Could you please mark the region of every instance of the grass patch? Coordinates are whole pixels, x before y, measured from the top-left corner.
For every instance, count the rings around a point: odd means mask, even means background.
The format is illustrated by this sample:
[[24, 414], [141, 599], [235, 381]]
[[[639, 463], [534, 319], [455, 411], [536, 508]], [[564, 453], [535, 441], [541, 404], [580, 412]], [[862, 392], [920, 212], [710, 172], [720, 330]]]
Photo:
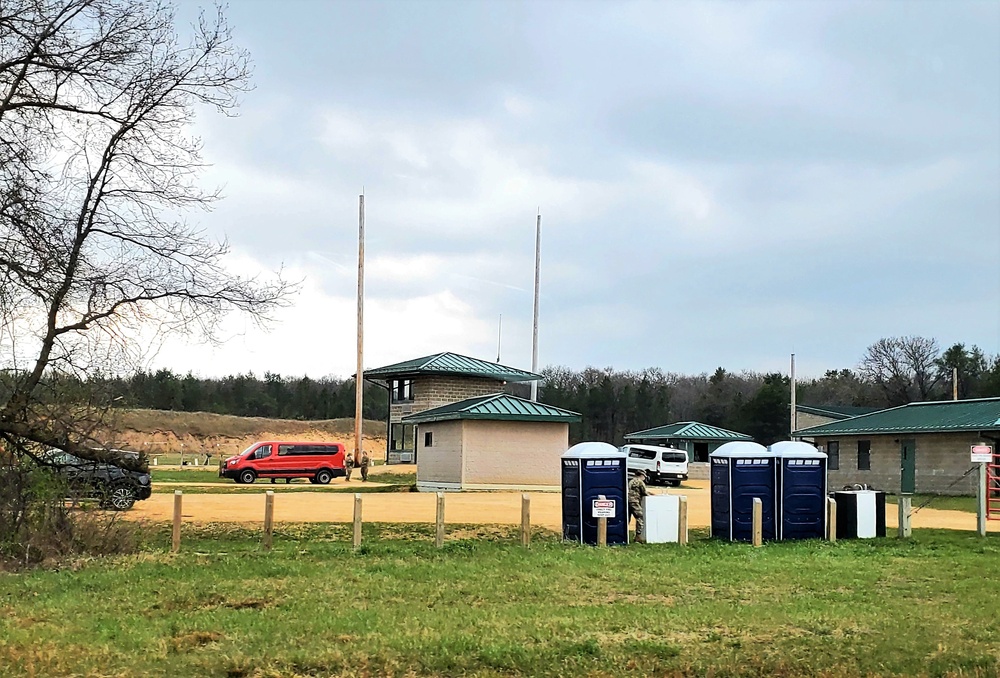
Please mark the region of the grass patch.
[[0, 576], [0, 662], [4, 675], [196, 675], [219, 676], [369, 675], [570, 676], [667, 675], [906, 675], [992, 676], [1000, 672], [997, 609], [1000, 604], [1000, 575], [985, 565], [1000, 557], [1000, 538], [964, 532], [914, 530], [914, 538], [769, 544], [760, 549], [709, 540], [697, 531], [689, 548], [666, 545], [602, 549], [563, 544], [554, 533], [539, 533], [528, 550], [517, 546], [514, 526], [449, 526], [445, 549], [433, 548], [433, 526], [366, 524], [362, 549], [351, 550], [349, 524], [284, 524], [276, 531], [273, 552], [261, 552], [259, 529], [217, 524], [185, 527], [182, 553], [169, 555], [169, 525], [150, 525], [144, 551], [137, 556], [81, 563], [62, 570]]

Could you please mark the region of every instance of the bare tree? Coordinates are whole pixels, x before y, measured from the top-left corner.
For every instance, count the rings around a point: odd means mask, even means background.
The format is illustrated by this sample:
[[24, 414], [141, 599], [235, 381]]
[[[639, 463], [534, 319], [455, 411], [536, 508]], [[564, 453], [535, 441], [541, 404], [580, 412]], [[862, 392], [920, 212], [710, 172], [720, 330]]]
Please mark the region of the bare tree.
[[86, 458], [107, 459], [109, 455], [94, 450], [98, 429], [110, 410], [107, 394], [61, 393], [59, 374], [83, 377], [133, 363], [151, 342], [173, 332], [195, 333], [210, 341], [224, 313], [235, 310], [261, 320], [288, 296], [289, 286], [279, 275], [266, 282], [233, 274], [223, 266], [228, 243], [213, 241], [183, 218], [192, 209], [208, 209], [220, 195], [200, 189], [196, 180], [202, 165], [200, 141], [190, 134], [196, 109], [232, 114], [249, 82], [249, 55], [233, 45], [222, 11], [200, 19], [187, 43], [177, 33], [172, 8], [154, 0], [0, 0], [0, 323], [0, 439], [30, 455], [33, 445], [64, 448]]
[[936, 340], [922, 337], [908, 336], [883, 338], [868, 347], [859, 367], [860, 374], [876, 385], [883, 395], [887, 406], [897, 406], [920, 400], [930, 399], [940, 379], [938, 364], [939, 350]]

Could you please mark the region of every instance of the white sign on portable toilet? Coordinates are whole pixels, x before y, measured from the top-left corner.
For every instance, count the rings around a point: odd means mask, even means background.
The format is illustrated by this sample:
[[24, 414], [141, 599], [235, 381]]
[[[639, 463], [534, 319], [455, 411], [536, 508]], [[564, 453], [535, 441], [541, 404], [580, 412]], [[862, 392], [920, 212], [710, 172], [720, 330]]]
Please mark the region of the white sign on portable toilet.
[[616, 503], [614, 499], [594, 499], [592, 502], [592, 517], [597, 518], [614, 518], [615, 514]]

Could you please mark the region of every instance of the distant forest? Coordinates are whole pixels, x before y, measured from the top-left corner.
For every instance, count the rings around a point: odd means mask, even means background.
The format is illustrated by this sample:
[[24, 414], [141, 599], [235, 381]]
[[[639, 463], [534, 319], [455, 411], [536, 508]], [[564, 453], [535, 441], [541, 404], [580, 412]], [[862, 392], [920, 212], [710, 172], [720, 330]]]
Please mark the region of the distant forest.
[[[764, 445], [787, 436], [790, 404], [790, 377], [780, 373], [730, 372], [720, 367], [712, 374], [682, 375], [655, 368], [638, 371], [587, 368], [581, 371], [549, 366], [542, 371], [546, 380], [539, 386], [539, 401], [580, 413], [583, 421], [571, 427], [571, 441], [597, 440], [620, 444], [625, 434], [673, 422], [694, 420], [749, 434]], [[797, 402], [802, 405], [827, 405], [889, 407], [916, 401], [952, 398], [952, 368], [958, 369], [958, 392], [960, 399], [1000, 396], [1000, 356], [988, 356], [976, 346], [954, 345], [942, 352], [935, 340], [919, 337], [883, 338], [869, 347], [856, 368], [827, 371], [822, 377], [797, 381]], [[102, 391], [114, 395], [118, 406], [186, 411], [203, 411], [242, 416], [314, 420], [354, 416], [354, 379], [290, 377], [267, 373], [260, 377], [250, 373], [211, 379], [160, 371], [102, 380]], [[364, 418], [385, 421], [388, 401], [386, 389], [366, 383], [364, 403]], [[526, 397], [528, 384], [508, 384], [507, 391]]]

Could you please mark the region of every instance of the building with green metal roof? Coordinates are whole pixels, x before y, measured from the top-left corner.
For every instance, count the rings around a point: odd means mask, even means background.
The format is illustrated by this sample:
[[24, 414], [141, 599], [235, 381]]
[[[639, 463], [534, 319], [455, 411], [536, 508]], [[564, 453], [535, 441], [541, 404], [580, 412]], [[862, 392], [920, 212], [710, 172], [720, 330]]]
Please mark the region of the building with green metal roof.
[[806, 428], [853, 417], [878, 411], [879, 408], [868, 407], [833, 405], [811, 405], [797, 404], [796, 409], [796, 428]]
[[967, 400], [918, 402], [797, 430], [795, 436], [812, 441], [828, 453], [831, 487], [860, 483], [868, 484], [887, 491], [910, 493], [973, 494], [975, 490], [975, 473], [964, 474], [971, 468], [970, 449], [973, 444], [985, 443], [993, 445], [995, 450], [1000, 442], [1000, 398]]
[[493, 393], [429, 409], [403, 417], [401, 423], [415, 426], [416, 455], [420, 460], [417, 473], [417, 488], [424, 491], [455, 490], [512, 489], [557, 490], [560, 485], [560, 456], [569, 446], [569, 424], [582, 419], [577, 413], [504, 393]]
[[684, 450], [688, 453], [689, 461], [707, 463], [712, 452], [724, 443], [735, 441], [750, 441], [754, 439], [749, 435], [698, 422], [689, 421], [674, 423], [625, 435], [624, 439], [626, 443], [657, 445]]
[[443, 352], [363, 371], [364, 378], [387, 389], [389, 396], [389, 410], [387, 414], [387, 443], [386, 458], [389, 463], [417, 462], [417, 447], [414, 432], [415, 422], [404, 421], [405, 417], [467, 399], [497, 393], [505, 383], [541, 380], [541, 375], [493, 362], [449, 352]]

